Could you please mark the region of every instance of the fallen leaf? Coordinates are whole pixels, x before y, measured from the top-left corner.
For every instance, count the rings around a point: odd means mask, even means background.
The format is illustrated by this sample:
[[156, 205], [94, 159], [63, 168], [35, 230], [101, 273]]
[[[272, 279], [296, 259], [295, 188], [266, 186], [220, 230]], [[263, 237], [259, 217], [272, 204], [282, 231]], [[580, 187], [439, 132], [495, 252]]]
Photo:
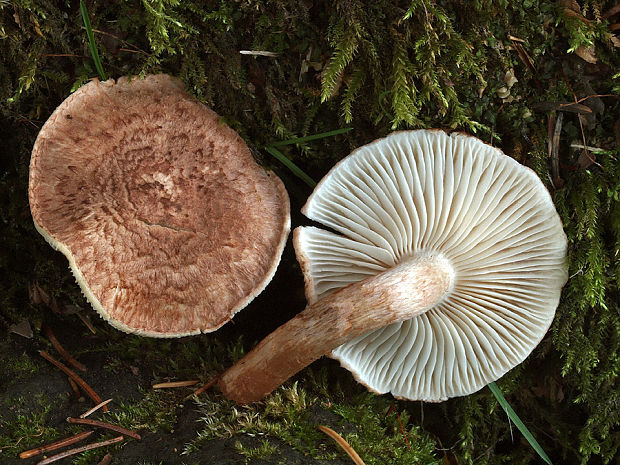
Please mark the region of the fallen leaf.
[[592, 45], [587, 47], [582, 45], [576, 48], [574, 53], [585, 61], [589, 63], [596, 64], [598, 61], [595, 49]]
[[33, 332], [30, 324], [28, 320], [24, 319], [18, 323], [11, 325], [9, 329], [11, 333], [15, 333], [30, 340], [33, 336]]
[[504, 77], [504, 81], [509, 89], [515, 84], [518, 80], [515, 75], [513, 69], [511, 69], [506, 72]]

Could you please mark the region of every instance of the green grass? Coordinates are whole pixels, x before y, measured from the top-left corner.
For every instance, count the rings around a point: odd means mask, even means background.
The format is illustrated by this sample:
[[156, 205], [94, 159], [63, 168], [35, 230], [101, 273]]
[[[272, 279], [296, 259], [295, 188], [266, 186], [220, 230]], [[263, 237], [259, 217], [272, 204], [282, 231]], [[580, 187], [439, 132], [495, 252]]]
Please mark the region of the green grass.
[[100, 78], [103, 81], [107, 80], [107, 76], [103, 68], [96, 45], [94, 40], [94, 36], [91, 25], [89, 15], [83, 0], [80, 0], [80, 9], [82, 16], [88, 39], [89, 43], [89, 48], [94, 62]]
[[552, 465], [552, 463], [550, 459], [529, 430], [512, 408], [503, 395], [501, 390], [495, 382], [490, 382], [488, 386], [500, 405], [506, 413], [511, 421], [512, 421], [532, 447], [547, 464]]
[[346, 133], [352, 130], [354, 128], [343, 128], [339, 129], [307, 136], [292, 138], [280, 141], [270, 143], [269, 145], [265, 146], [265, 150], [291, 171], [296, 176], [311, 188], [315, 187], [317, 183], [299, 167], [287, 157], [279, 150], [276, 148], [282, 146], [303, 144], [310, 141], [318, 140]]

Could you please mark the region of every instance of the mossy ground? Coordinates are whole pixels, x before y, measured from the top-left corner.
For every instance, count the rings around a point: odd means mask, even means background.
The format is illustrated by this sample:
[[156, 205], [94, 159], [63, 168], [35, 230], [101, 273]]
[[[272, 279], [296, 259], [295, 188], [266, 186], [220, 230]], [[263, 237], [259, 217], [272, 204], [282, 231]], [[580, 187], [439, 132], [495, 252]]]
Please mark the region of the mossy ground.
[[[550, 333], [527, 361], [504, 377], [498, 384], [555, 463], [617, 463], [620, 444], [620, 293], [620, 151], [618, 39], [613, 33], [619, 14], [604, 16], [616, 2], [599, 0], [520, 1], [452, 0], [298, 2], [245, 0], [234, 1], [120, 0], [87, 2], [104, 68], [111, 77], [164, 71], [180, 77], [197, 97], [211, 106], [245, 138], [259, 160], [279, 173], [291, 195], [294, 226], [305, 222], [298, 212], [310, 190], [260, 149], [271, 141], [351, 126], [354, 130], [336, 137], [285, 148], [285, 153], [316, 180], [353, 148], [401, 127], [440, 127], [473, 132], [537, 171], [552, 193], [569, 239], [570, 278]], [[236, 409], [215, 392], [205, 394], [199, 403], [180, 401], [187, 392], [152, 392], [151, 384], [169, 379], [210, 378], [255, 342], [304, 307], [303, 282], [289, 244], [275, 279], [260, 297], [217, 333], [178, 341], [149, 340], [121, 334], [96, 319], [70, 275], [65, 258], [51, 250], [32, 226], [27, 203], [28, 158], [37, 132], [52, 110], [77, 86], [98, 74], [91, 60], [77, 2], [68, 0], [1, 0], [0, 5], [0, 237], [0, 360], [0, 463], [17, 463], [16, 452], [72, 432], [63, 418], [84, 412], [88, 405], [67, 397], [67, 379], [38, 356], [37, 349], [50, 349], [38, 328], [47, 323], [72, 353], [89, 367], [87, 380], [104, 398], [113, 397], [112, 412], [102, 417], [141, 430], [145, 438], [113, 449], [115, 463], [349, 463], [345, 455], [314, 429], [319, 422], [342, 432], [369, 463], [540, 463], [533, 450], [518, 436], [488, 390], [438, 405], [398, 402], [397, 407], [413, 448], [409, 451], [389, 409], [392, 399], [365, 395], [346, 372], [327, 359], [315, 364], [265, 402], [249, 409]], [[564, 112], [557, 159], [549, 158], [548, 145], [560, 109], [577, 98], [586, 109]], [[9, 326], [26, 318], [35, 330], [32, 340], [10, 333]], [[92, 318], [97, 334], [93, 335], [75, 314]], [[240, 55], [239, 50], [267, 50], [276, 56]], [[76, 459], [75, 463], [96, 463], [101, 451]], [[47, 294], [47, 303], [36, 303], [35, 284]], [[599, 149], [587, 155], [576, 147], [585, 144]]]

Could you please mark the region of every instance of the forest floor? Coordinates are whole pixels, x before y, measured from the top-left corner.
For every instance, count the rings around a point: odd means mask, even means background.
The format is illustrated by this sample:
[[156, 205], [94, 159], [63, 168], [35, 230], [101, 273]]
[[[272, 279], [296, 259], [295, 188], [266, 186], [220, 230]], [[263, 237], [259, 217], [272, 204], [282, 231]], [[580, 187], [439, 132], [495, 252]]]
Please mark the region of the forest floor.
[[[199, 100], [213, 108], [245, 140], [260, 163], [278, 173], [290, 194], [293, 227], [310, 223], [299, 212], [311, 190], [264, 150], [271, 142], [350, 127], [346, 134], [280, 148], [316, 181], [351, 150], [397, 129], [440, 128], [471, 133], [535, 170], [552, 195], [569, 241], [569, 278], [551, 330], [531, 356], [497, 383], [556, 465], [617, 463], [620, 446], [620, 53], [620, 7], [613, 0], [504, 1], [452, 0], [293, 2], [282, 0], [258, 1], [93, 0], [86, 1], [104, 71], [112, 77], [164, 72], [179, 77]], [[402, 401], [369, 393], [332, 359], [320, 359], [260, 403], [242, 408], [225, 399], [216, 388], [187, 399], [195, 387], [154, 389], [156, 383], [191, 380], [207, 383], [273, 330], [305, 307], [304, 282], [289, 239], [276, 275], [264, 292], [216, 333], [175, 340], [150, 339], [121, 333], [100, 319], [82, 295], [62, 255], [51, 249], [33, 225], [28, 203], [29, 154], [39, 131], [53, 110], [80, 85], [102, 74], [94, 66], [77, 1], [53, 0], [1, 0], [0, 11], [0, 465], [36, 463], [39, 458], [19, 459], [18, 453], [87, 429], [65, 421], [86, 411], [95, 403], [81, 392], [76, 394], [65, 375], [40, 355], [41, 350], [62, 361], [45, 328], [88, 370], [79, 374], [109, 405], [109, 412], [96, 411], [91, 417], [137, 431], [141, 437], [65, 459], [61, 463], [96, 465], [109, 453], [113, 465], [277, 464], [352, 463], [344, 451], [316, 428], [322, 424], [340, 433], [368, 464], [540, 464], [541, 459], [518, 433], [488, 389], [439, 404]], [[86, 442], [110, 439], [117, 434], [98, 430]], [[240, 50], [268, 51], [272, 55], [242, 55]]]

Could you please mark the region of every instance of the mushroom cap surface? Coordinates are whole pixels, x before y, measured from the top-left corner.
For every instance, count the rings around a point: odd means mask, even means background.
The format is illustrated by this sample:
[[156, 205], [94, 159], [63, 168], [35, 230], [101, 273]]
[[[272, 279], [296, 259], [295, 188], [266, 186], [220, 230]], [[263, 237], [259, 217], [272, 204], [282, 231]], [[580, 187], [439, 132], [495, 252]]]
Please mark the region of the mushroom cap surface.
[[221, 122], [218, 115], [188, 94], [179, 80], [167, 75], [152, 75], [145, 78], [92, 81], [78, 89], [55, 110], [41, 130], [34, 145], [30, 163], [29, 201], [36, 228], [54, 248], [62, 252], [68, 259], [73, 272], [86, 297], [103, 318], [122, 331], [155, 337], [178, 337], [217, 330], [262, 291], [275, 273], [290, 227], [289, 198], [280, 179], [257, 164], [240, 135]]
[[446, 258], [454, 269], [454, 284], [441, 301], [425, 313], [400, 323], [395, 323], [351, 340], [332, 351], [330, 355], [352, 372], [356, 379], [373, 391], [411, 400], [438, 401], [475, 392], [523, 361], [543, 337], [552, 322], [567, 275], [565, 260], [567, 241], [550, 195], [535, 173], [496, 149], [471, 136], [434, 130], [414, 130], [394, 133], [360, 148], [338, 163], [318, 185], [302, 210], [307, 217], [328, 227], [334, 232], [314, 227], [296, 228], [294, 239], [295, 248], [306, 282], [306, 297], [311, 303], [347, 285], [383, 271], [408, 258], [433, 254]]

